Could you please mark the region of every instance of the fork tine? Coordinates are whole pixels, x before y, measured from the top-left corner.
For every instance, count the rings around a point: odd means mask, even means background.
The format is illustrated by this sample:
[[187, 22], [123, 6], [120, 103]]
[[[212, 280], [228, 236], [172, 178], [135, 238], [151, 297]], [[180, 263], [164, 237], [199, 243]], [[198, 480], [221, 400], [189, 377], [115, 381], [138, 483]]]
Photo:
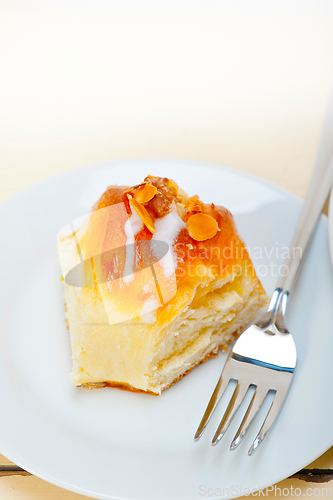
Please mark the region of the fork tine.
[[267, 394], [268, 390], [261, 387], [257, 386], [254, 394], [243, 419], [231, 444], [230, 450], [235, 450], [239, 445], [244, 437], [262, 404]]
[[230, 378], [226, 376], [222, 378], [223, 372], [222, 373], [211, 397], [201, 421], [195, 435], [194, 439], [195, 441], [199, 440], [203, 433], [216, 407], [224, 393], [227, 386], [229, 384]]
[[238, 381], [236, 388], [231, 399], [217, 430], [212, 441], [212, 444], [215, 445], [220, 441], [227, 430], [246, 393], [247, 393], [250, 384], [245, 384]]
[[250, 456], [256, 451], [267, 435], [279, 412], [286, 396], [286, 392], [281, 391], [277, 391], [273, 401], [263, 424], [259, 432], [251, 446], [247, 454]]

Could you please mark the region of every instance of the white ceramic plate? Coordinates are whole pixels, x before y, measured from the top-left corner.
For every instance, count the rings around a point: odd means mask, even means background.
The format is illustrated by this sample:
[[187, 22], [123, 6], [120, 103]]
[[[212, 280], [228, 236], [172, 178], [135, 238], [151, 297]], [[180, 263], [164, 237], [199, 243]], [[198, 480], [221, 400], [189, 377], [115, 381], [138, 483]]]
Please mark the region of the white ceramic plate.
[[251, 251], [257, 270], [268, 293], [272, 292], [276, 278], [272, 275], [283, 261], [283, 252], [290, 241], [301, 206], [300, 200], [279, 188], [255, 178], [230, 169], [200, 163], [170, 160], [140, 160], [101, 165], [73, 171], [38, 184], [3, 203], [0, 208], [1, 233], [0, 340], [0, 452], [16, 463], [39, 477], [67, 489], [101, 499], [180, 500], [202, 498], [214, 492], [214, 498], [233, 496], [275, 483], [310, 463], [333, 444], [332, 414], [333, 344], [331, 313], [333, 294], [333, 278], [328, 246], [326, 217], [322, 217], [289, 305], [287, 322], [297, 344], [298, 364], [291, 390], [282, 412], [266, 441], [251, 459], [247, 451], [264, 415], [259, 415], [241, 446], [233, 453], [228, 449], [241, 418], [239, 414], [220, 444], [214, 448], [209, 444], [228, 398], [222, 401], [202, 439], [194, 444], [193, 436], [224, 363], [224, 354], [200, 366], [159, 397], [108, 389], [89, 391], [72, 387], [67, 376], [71, 369], [69, 337], [64, 322], [62, 287], [56, 253], [56, 237], [58, 230], [72, 220], [86, 213], [108, 185], [115, 183], [137, 184], [147, 173], [174, 178], [188, 193], [197, 194], [205, 201], [224, 205], [233, 212], [240, 232]]

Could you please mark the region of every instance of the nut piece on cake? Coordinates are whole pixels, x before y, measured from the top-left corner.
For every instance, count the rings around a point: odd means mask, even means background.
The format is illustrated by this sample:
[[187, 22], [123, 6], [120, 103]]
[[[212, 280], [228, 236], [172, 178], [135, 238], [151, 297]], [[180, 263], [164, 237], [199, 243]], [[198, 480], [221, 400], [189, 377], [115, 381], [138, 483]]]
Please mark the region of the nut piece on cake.
[[58, 234], [58, 252], [64, 280], [66, 311], [71, 341], [73, 367], [71, 378], [74, 385], [90, 388], [108, 386], [158, 395], [202, 362], [224, 349], [253, 318], [259, 309], [268, 303], [268, 298], [256, 274], [244, 244], [238, 235], [232, 215], [225, 207], [202, 203], [198, 196], [189, 197], [172, 179], [149, 176], [138, 186], [109, 186], [88, 215], [68, 225]]

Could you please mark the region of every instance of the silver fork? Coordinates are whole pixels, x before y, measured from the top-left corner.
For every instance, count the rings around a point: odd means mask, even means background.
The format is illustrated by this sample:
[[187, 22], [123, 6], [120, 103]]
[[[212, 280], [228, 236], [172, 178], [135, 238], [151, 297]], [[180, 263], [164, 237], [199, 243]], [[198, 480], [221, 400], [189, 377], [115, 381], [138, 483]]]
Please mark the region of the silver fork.
[[260, 430], [248, 451], [250, 456], [256, 451], [267, 435], [279, 412], [287, 395], [292, 380], [297, 358], [296, 347], [292, 337], [285, 325], [285, 313], [288, 300], [306, 249], [331, 188], [333, 181], [333, 156], [322, 176], [313, 177], [297, 226], [289, 251], [283, 267], [284, 271], [280, 276], [266, 312], [251, 326], [246, 329], [232, 347], [220, 377], [195, 435], [195, 442], [201, 437], [214, 411], [231, 379], [237, 380], [237, 384], [221, 421], [211, 442], [215, 446], [223, 437], [232, 421], [250, 386], [255, 386], [255, 391], [250, 402], [243, 419], [231, 444], [230, 450], [235, 450], [244, 437], [269, 391], [275, 391], [274, 398]]

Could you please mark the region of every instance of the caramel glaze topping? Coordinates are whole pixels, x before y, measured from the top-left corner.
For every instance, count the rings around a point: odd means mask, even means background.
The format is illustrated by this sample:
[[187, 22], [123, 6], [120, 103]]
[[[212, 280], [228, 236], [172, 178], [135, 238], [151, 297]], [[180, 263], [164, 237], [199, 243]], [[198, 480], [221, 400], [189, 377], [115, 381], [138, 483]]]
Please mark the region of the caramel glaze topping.
[[[238, 235], [232, 215], [226, 208], [212, 204], [204, 204], [197, 195], [190, 197], [177, 187], [176, 183], [166, 178], [147, 176], [142, 184], [149, 184], [157, 188], [156, 193], [152, 199], [142, 205], [148, 213], [153, 223], [159, 218], [163, 217], [171, 211], [172, 204], [176, 206], [178, 213], [186, 224], [193, 214], [206, 214], [216, 221], [218, 230], [214, 236], [204, 241], [198, 241], [190, 236], [188, 227], [182, 229], [179, 233], [174, 242], [173, 250], [177, 257], [177, 265], [176, 274], [178, 286], [191, 279], [195, 269], [201, 264], [210, 268], [215, 276], [223, 276], [233, 271], [231, 266], [243, 265], [245, 259], [249, 269], [253, 268], [244, 244]], [[134, 194], [137, 185], [132, 188], [128, 186], [109, 186], [93, 208], [93, 210], [106, 207], [123, 201], [130, 216], [131, 212], [129, 200]], [[145, 224], [143, 229], [136, 235], [136, 239], [152, 239], [152, 233]], [[205, 220], [205, 216], [200, 219]]]
[[156, 195], [154, 196], [149, 204], [150, 208], [155, 216], [156, 217], [162, 217], [171, 211], [171, 205], [177, 198], [177, 192], [175, 188], [169, 185], [169, 178], [153, 177], [149, 176], [145, 178], [145, 181], [156, 187], [157, 189]]

